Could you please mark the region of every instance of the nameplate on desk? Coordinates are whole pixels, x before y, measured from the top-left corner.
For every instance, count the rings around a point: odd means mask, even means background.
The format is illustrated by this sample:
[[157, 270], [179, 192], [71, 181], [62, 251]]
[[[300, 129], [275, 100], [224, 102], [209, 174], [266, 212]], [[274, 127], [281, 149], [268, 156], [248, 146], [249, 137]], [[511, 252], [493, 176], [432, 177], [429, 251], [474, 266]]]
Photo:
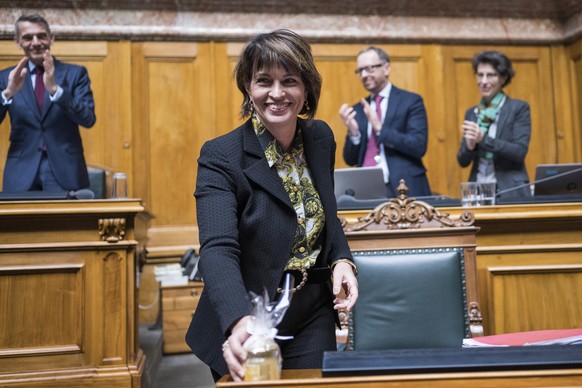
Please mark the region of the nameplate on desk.
[[582, 368], [582, 345], [567, 345], [565, 346], [538, 346], [516, 347], [436, 349], [415, 349], [367, 351], [324, 352], [322, 372], [323, 377], [425, 373], [455, 372], [527, 370]]

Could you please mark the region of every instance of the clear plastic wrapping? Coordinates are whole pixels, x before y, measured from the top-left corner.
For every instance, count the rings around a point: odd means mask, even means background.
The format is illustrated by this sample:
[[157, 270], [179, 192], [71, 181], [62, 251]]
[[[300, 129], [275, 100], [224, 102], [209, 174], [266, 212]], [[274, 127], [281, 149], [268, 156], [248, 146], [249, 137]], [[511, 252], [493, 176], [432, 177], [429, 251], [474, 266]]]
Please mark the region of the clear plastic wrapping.
[[291, 290], [293, 287], [293, 277], [287, 273], [285, 280], [283, 290], [277, 303], [270, 303], [267, 291], [262, 296], [251, 293], [253, 308], [253, 314], [254, 319], [250, 320], [247, 325], [247, 330], [251, 335], [243, 345], [248, 354], [245, 364], [245, 374], [244, 381], [251, 381], [274, 380], [279, 379], [281, 370], [282, 360], [280, 349], [275, 340], [277, 333], [276, 327], [281, 321], [290, 303], [292, 294]]

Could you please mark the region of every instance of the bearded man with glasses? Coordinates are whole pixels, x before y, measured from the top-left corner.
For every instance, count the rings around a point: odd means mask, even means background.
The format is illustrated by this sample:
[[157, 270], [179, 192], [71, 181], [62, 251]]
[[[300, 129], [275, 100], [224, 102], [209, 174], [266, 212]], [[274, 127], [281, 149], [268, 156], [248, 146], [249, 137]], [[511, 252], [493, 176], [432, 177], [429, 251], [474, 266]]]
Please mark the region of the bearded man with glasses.
[[382, 168], [387, 188], [387, 197], [393, 197], [397, 192], [397, 187], [401, 179], [405, 180], [408, 187], [410, 196], [430, 196], [431, 192], [422, 158], [426, 152], [428, 140], [428, 128], [426, 110], [421, 96], [395, 87], [389, 80], [391, 67], [389, 55], [380, 48], [371, 46], [364, 49], [358, 54], [355, 72], [370, 95], [352, 106], [344, 103], [340, 108], [339, 113], [348, 130], [343, 151], [344, 161], [350, 166], [367, 167], [378, 166]]

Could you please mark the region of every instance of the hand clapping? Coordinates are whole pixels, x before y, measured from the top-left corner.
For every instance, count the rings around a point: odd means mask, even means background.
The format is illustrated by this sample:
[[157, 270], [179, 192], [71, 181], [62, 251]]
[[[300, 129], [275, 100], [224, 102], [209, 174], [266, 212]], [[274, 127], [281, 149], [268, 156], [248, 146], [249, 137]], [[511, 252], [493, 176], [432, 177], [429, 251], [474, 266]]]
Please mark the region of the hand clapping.
[[476, 122], [465, 120], [462, 126], [463, 137], [465, 138], [467, 147], [470, 150], [474, 150], [477, 144], [480, 143], [484, 136]]

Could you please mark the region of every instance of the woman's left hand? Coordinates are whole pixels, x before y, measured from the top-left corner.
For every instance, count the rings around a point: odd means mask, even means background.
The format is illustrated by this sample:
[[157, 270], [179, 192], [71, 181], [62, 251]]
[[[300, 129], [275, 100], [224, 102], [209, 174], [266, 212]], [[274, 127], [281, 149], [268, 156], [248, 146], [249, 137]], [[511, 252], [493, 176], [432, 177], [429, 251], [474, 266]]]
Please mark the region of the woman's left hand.
[[[352, 268], [348, 263], [340, 262], [335, 265], [333, 272], [333, 292], [336, 297], [334, 300], [334, 310], [346, 309], [348, 312], [354, 306], [358, 298], [358, 283]], [[340, 296], [340, 291], [343, 289], [345, 295]]]

